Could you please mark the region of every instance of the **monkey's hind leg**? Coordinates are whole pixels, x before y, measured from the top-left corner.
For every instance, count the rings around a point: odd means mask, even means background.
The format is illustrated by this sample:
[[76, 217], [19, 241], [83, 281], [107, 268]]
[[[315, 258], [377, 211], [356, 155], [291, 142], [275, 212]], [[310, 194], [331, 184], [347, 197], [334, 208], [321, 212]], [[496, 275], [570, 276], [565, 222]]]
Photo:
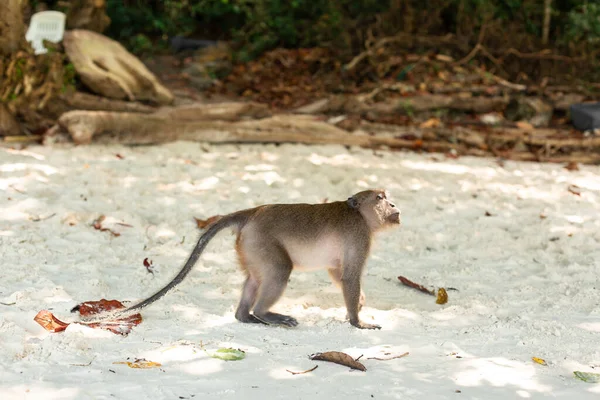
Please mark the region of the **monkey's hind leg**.
[[251, 308], [253, 307], [256, 301], [257, 294], [259, 286], [259, 282], [254, 278], [252, 276], [248, 275], [243, 287], [242, 294], [238, 307], [235, 314], [235, 318], [241, 322], [246, 323], [264, 323], [258, 319], [250, 313]]
[[269, 256], [262, 260], [261, 271], [261, 280], [258, 292], [257, 300], [253, 310], [254, 316], [265, 323], [276, 325], [283, 325], [293, 327], [298, 325], [297, 320], [290, 316], [274, 313], [269, 311], [281, 296], [286, 288], [293, 266], [291, 261], [285, 250], [277, 246], [277, 248], [269, 251]]

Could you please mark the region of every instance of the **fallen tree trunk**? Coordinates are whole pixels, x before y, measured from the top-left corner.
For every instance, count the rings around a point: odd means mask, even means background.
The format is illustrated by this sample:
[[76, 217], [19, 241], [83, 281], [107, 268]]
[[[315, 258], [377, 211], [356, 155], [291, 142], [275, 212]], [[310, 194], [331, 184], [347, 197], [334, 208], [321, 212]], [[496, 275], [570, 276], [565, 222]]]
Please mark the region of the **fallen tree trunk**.
[[60, 126], [67, 130], [75, 143], [82, 144], [92, 143], [152, 144], [183, 140], [216, 143], [280, 143], [333, 144], [377, 148], [407, 149], [446, 153], [450, 151], [460, 155], [494, 155], [509, 159], [561, 162], [569, 161], [592, 163], [600, 163], [600, 137], [573, 137], [564, 132], [548, 129], [526, 131], [517, 129], [489, 129], [483, 132], [463, 127], [447, 128], [443, 127], [422, 129], [413, 127], [401, 127], [393, 125], [364, 123], [351, 133], [312, 116], [282, 115], [265, 117], [265, 110], [258, 105], [239, 103], [225, 104], [202, 105], [162, 110], [154, 114], [78, 111], [66, 112], [59, 120]]
[[[366, 146], [372, 145], [372, 139], [383, 144], [392, 144], [398, 140], [385, 138], [378, 139], [367, 136], [355, 136], [332, 125], [304, 116], [274, 116], [255, 121], [231, 121], [206, 118], [201, 120], [176, 119], [159, 114], [144, 115], [135, 113], [121, 113], [97, 111], [72, 111], [62, 115], [59, 120], [60, 126], [67, 130], [76, 144], [88, 144], [93, 140], [98, 143], [152, 144], [183, 140], [219, 143], [233, 142], [260, 143], [270, 142], [280, 143], [287, 142], [313, 144], [336, 144]], [[404, 146], [409, 145], [411, 141], [398, 141]]]
[[485, 113], [495, 111], [503, 111], [511, 99], [507, 96], [485, 97], [487, 96], [467, 97], [451, 96], [436, 94], [391, 98], [385, 101], [372, 103], [363, 100], [364, 96], [335, 96], [329, 99], [320, 100], [296, 110], [297, 113], [325, 113], [363, 114], [390, 115], [405, 114], [442, 109], [476, 113]]
[[243, 119], [250, 119], [263, 118], [269, 116], [270, 112], [266, 106], [256, 103], [227, 102], [210, 104], [195, 104], [177, 107], [165, 107], [152, 114], [144, 114], [128, 112], [94, 111], [77, 110], [64, 113], [58, 120], [58, 124], [67, 130], [75, 143], [82, 144], [90, 143], [93, 139], [100, 142], [106, 139], [103, 135], [108, 135], [110, 141], [117, 141], [121, 139], [128, 144], [159, 143], [182, 139], [182, 135], [186, 135], [195, 130], [209, 129], [216, 124], [222, 124]]
[[81, 92], [76, 92], [71, 94], [61, 95], [59, 96], [59, 100], [65, 103], [66, 107], [72, 110], [83, 110], [106, 111], [130, 112], [143, 113], [150, 113], [154, 112], [158, 109], [141, 103], [111, 99], [90, 94]]
[[[193, 119], [190, 114], [184, 119], [175, 116], [192, 112], [193, 107], [186, 110], [172, 109], [153, 114], [122, 113], [93, 111], [74, 111], [66, 113], [59, 120], [60, 125], [69, 132], [74, 142], [82, 145], [92, 142], [106, 144], [153, 144], [183, 140], [214, 143], [280, 143], [333, 144], [371, 148], [387, 147], [394, 149], [407, 149], [446, 153], [452, 151], [460, 155], [494, 155], [509, 159], [560, 162], [570, 161], [592, 163], [600, 163], [600, 138], [557, 137], [558, 131], [548, 129], [531, 132], [515, 129], [492, 129], [484, 133], [463, 127], [451, 128], [431, 128], [423, 129], [380, 124], [365, 124], [353, 132], [349, 132], [311, 116], [280, 115], [263, 118], [256, 115], [248, 117], [255, 119], [232, 120], [232, 113], [224, 113], [224, 119], [220, 119], [216, 110], [232, 110], [232, 105], [226, 106], [215, 104], [212, 109]], [[576, 150], [569, 154], [558, 153], [560, 149]], [[241, 107], [241, 104], [234, 104], [233, 108]], [[527, 146], [533, 147], [529, 152]]]

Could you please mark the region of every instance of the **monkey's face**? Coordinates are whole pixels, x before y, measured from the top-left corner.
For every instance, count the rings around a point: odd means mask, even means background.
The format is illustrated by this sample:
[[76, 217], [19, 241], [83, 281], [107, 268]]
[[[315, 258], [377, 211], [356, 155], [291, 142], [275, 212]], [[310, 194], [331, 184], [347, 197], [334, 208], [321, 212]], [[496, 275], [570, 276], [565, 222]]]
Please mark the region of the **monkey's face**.
[[360, 210], [370, 226], [380, 228], [378, 229], [396, 226], [400, 224], [400, 210], [388, 198], [387, 192], [383, 190], [374, 190], [362, 192], [356, 195], [359, 204]]

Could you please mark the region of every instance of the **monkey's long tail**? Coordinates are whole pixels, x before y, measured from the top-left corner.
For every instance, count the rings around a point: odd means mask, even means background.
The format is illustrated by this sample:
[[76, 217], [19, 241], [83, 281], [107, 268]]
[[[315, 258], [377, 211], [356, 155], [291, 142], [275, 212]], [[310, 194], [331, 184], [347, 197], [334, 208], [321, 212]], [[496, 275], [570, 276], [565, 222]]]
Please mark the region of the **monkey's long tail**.
[[85, 323], [91, 323], [105, 321], [110, 319], [121, 318], [135, 313], [135, 311], [143, 308], [151, 304], [166, 295], [169, 291], [182, 282], [192, 269], [202, 253], [212, 238], [223, 229], [233, 226], [235, 226], [239, 229], [247, 220], [249, 216], [248, 212], [240, 211], [223, 217], [211, 225], [207, 231], [203, 233], [185, 264], [175, 278], [160, 290], [153, 295], [142, 301], [128, 308], [106, 313], [94, 315], [84, 320]]

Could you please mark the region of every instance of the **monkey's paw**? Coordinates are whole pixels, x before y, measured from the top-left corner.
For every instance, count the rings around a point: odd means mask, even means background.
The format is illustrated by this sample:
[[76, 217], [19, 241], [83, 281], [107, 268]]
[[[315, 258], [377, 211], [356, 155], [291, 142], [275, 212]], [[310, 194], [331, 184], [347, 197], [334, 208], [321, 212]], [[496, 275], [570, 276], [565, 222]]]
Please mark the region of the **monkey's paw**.
[[236, 315], [236, 319], [243, 323], [254, 323], [265, 324], [265, 323], [251, 314], [246, 314], [248, 315]]
[[282, 325], [290, 327], [294, 327], [298, 325], [298, 323], [296, 319], [292, 317], [285, 315], [274, 313], [269, 312], [262, 315], [258, 315], [254, 314], [254, 316], [265, 323], [275, 325]]
[[359, 322], [351, 322], [352, 325], [360, 329], [381, 329], [381, 326], [376, 324], [371, 324], [365, 323], [361, 321], [357, 321]]

